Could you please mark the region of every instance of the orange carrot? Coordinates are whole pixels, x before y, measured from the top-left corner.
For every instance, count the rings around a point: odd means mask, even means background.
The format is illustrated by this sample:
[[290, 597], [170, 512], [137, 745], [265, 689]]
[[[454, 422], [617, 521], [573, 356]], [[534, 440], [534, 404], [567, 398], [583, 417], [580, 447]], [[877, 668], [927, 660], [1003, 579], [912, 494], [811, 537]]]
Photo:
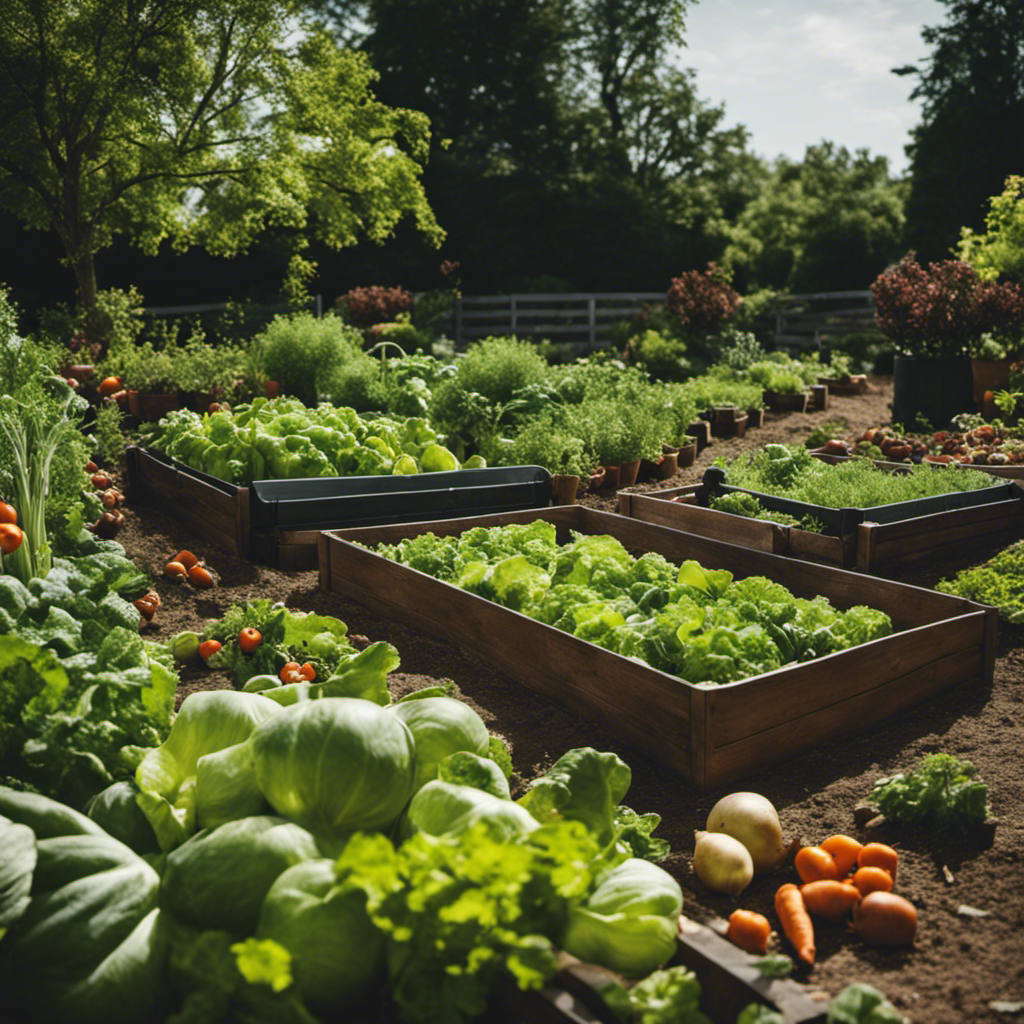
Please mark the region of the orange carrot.
[[882, 868], [873, 866], [866, 866], [858, 869], [852, 877], [852, 881], [862, 896], [866, 896], [869, 892], [876, 891], [892, 892], [894, 881], [889, 872]]
[[738, 909], [729, 916], [729, 926], [726, 934], [728, 939], [745, 951], [755, 954], [762, 954], [766, 952], [768, 939], [771, 931], [770, 922], [762, 915], [753, 911]]
[[783, 932], [793, 947], [798, 958], [808, 966], [813, 965], [816, 953], [813, 924], [807, 910], [801, 890], [793, 883], [786, 883], [780, 887], [775, 896], [775, 907]]
[[841, 880], [851, 873], [856, 863], [858, 853], [862, 848], [862, 844], [854, 838], [844, 834], [836, 834], [823, 841], [820, 846], [832, 855], [838, 870], [838, 876]]
[[815, 846], [800, 847], [794, 858], [794, 866], [802, 881], [806, 883], [823, 879], [838, 880], [840, 876], [835, 862], [831, 854], [822, 848]]
[[861, 895], [857, 888], [850, 883], [834, 880], [824, 879], [810, 882], [801, 887], [801, 893], [808, 911], [813, 915], [834, 922], [841, 922], [860, 900]]
[[867, 844], [858, 852], [857, 867], [879, 867], [888, 872], [895, 883], [898, 861], [898, 854], [891, 846], [877, 842], [872, 842]]

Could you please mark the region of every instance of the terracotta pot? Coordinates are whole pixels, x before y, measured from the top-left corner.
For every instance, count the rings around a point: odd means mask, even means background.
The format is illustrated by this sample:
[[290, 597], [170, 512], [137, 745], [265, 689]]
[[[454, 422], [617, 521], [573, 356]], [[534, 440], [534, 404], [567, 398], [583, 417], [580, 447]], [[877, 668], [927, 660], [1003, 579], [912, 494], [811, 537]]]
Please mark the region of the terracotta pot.
[[157, 421], [169, 412], [178, 409], [180, 404], [178, 392], [162, 393], [151, 393], [128, 390], [128, 404], [130, 413], [141, 421]]
[[753, 428], [758, 428], [763, 425], [764, 415], [764, 408], [752, 409], [747, 410], [748, 421], [747, 425], [748, 429]]
[[605, 466], [604, 480], [602, 486], [617, 489], [620, 485], [620, 467], [617, 465]]
[[638, 457], [637, 459], [622, 462], [619, 467], [619, 475], [618, 486], [623, 487], [628, 487], [636, 484], [641, 461]]
[[552, 474], [552, 504], [557, 505], [575, 504], [580, 481], [579, 475], [557, 474]]
[[659, 474], [662, 479], [668, 479], [675, 475], [678, 471], [679, 465], [678, 451], [665, 446], [666, 449], [659, 464]]
[[679, 449], [677, 459], [680, 468], [688, 468], [694, 464], [698, 451], [698, 444], [695, 439], [689, 443], [681, 446]]
[[776, 412], [805, 412], [808, 404], [808, 395], [805, 391], [797, 394], [787, 394], [765, 391], [764, 400], [769, 409]]
[[1009, 374], [1012, 360], [989, 360], [972, 358], [971, 363], [974, 401], [979, 408], [983, 408], [985, 391], [1007, 390], [1009, 383]]
[[686, 429], [686, 434], [695, 438], [698, 446], [698, 451], [701, 451], [710, 444], [711, 438], [711, 428], [710, 424], [707, 420], [699, 419], [689, 425]]
[[596, 491], [603, 485], [606, 473], [605, 467], [599, 465], [589, 477], [588, 486], [590, 491]]
[[826, 410], [828, 406], [829, 390], [827, 385], [818, 384], [810, 386], [810, 396], [807, 407], [818, 410]]
[[269, 380], [264, 383], [264, 388], [265, 394], [268, 399], [273, 399], [279, 396], [279, 387], [278, 382]]
[[94, 366], [90, 364], [71, 364], [62, 366], [59, 371], [61, 376], [75, 380], [81, 383], [85, 383], [94, 374]]

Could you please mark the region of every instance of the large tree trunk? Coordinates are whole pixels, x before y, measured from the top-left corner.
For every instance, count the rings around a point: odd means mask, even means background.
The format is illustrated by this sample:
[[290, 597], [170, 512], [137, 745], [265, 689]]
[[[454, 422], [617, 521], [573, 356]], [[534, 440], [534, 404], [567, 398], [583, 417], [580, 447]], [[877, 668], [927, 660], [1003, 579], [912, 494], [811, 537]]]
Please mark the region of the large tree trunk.
[[89, 353], [94, 360], [102, 358], [106, 353], [109, 342], [110, 318], [100, 309], [97, 301], [98, 291], [94, 255], [89, 237], [74, 237], [57, 225], [57, 230], [64, 244], [68, 262], [72, 269], [77, 282], [76, 301]]

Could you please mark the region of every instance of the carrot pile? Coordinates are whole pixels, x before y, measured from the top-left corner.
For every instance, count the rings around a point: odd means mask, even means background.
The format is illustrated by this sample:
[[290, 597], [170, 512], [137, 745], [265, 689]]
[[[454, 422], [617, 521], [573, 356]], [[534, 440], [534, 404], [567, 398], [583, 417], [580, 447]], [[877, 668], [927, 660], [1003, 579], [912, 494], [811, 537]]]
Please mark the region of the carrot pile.
[[[800, 847], [794, 858], [794, 866], [802, 884], [785, 883], [776, 891], [775, 910], [782, 931], [800, 962], [807, 967], [813, 966], [816, 954], [814, 918], [839, 924], [847, 923], [862, 940], [875, 945], [902, 946], [912, 943], [916, 929], [916, 910], [910, 902], [894, 893], [899, 854], [891, 847], [879, 842], [861, 843], [850, 835], [832, 835], [819, 845]], [[736, 910], [730, 918], [727, 937], [750, 953], [765, 953], [771, 925], [763, 916], [746, 910]]]

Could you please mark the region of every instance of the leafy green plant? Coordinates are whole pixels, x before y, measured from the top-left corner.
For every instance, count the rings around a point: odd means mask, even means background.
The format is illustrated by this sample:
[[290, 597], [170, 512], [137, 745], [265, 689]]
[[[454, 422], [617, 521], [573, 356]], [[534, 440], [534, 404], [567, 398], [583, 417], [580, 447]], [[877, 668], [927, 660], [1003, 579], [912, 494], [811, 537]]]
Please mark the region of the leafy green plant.
[[967, 831], [985, 821], [989, 814], [987, 786], [974, 778], [976, 771], [972, 763], [945, 752], [926, 755], [915, 769], [878, 780], [868, 797], [891, 822], [931, 831]]
[[456, 371], [453, 380], [463, 391], [479, 393], [492, 403], [500, 405], [509, 402], [519, 390], [529, 385], [544, 383], [549, 377], [549, 366], [533, 343], [513, 337], [490, 337], [474, 343], [456, 363]]
[[804, 442], [804, 446], [809, 449], [820, 447], [831, 439], [844, 437], [849, 431], [849, 424], [845, 418], [827, 420], [811, 430]]
[[968, 491], [997, 485], [984, 474], [955, 469], [936, 469], [924, 466], [908, 466], [906, 472], [895, 474], [879, 470], [866, 460], [854, 460], [832, 466], [816, 459], [803, 447], [769, 444], [762, 451], [740, 456], [728, 464], [726, 482], [730, 485], [830, 508], [864, 508], [957, 491]]
[[94, 430], [95, 453], [106, 464], [117, 465], [125, 446], [125, 437], [123, 429], [124, 412], [116, 401], [102, 402], [97, 406]]
[[806, 385], [800, 374], [787, 367], [771, 361], [764, 361], [750, 365], [746, 372], [747, 378], [754, 383], [759, 384], [764, 390], [783, 395], [800, 394], [805, 391]]
[[686, 345], [682, 340], [665, 336], [654, 330], [648, 329], [641, 333], [633, 336], [628, 340], [625, 358], [646, 370], [653, 379], [663, 381], [679, 381], [687, 379], [689, 364], [685, 357]]
[[1024, 623], [1024, 542], [1018, 542], [1011, 545], [983, 564], [974, 568], [962, 570], [951, 579], [941, 581], [935, 589], [999, 608], [1000, 617], [1010, 623]]
[[587, 454], [585, 442], [566, 422], [567, 418], [560, 410], [551, 409], [531, 419], [509, 443], [496, 446], [495, 455], [489, 461], [498, 465], [539, 465], [545, 467], [553, 474], [576, 475], [584, 478], [595, 468]]
[[320, 377], [324, 370], [353, 358], [363, 350], [362, 333], [356, 328], [346, 325], [340, 317], [329, 315], [318, 318], [309, 313], [297, 314], [277, 316], [258, 337], [262, 367], [268, 378], [277, 382], [284, 394], [295, 396], [308, 405], [315, 405], [318, 400]]
[[181, 365], [177, 362], [175, 351], [170, 349], [158, 350], [153, 341], [148, 340], [136, 345], [119, 347], [110, 351], [106, 357], [97, 367], [97, 374], [100, 378], [114, 376], [121, 378], [125, 388], [142, 392], [165, 393], [179, 391], [181, 381]]

